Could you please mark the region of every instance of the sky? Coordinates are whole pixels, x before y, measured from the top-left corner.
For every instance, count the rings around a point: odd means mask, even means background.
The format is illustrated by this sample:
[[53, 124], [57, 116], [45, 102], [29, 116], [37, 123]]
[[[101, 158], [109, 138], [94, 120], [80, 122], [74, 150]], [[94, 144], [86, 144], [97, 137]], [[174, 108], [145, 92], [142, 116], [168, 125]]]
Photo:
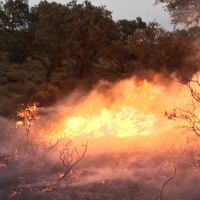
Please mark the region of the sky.
[[[155, 3], [155, 0], [91, 0], [92, 4], [96, 6], [98, 6], [105, 5], [107, 9], [111, 11], [112, 13], [113, 19], [116, 21], [122, 19], [134, 20], [138, 17], [141, 17], [143, 21], [147, 23], [155, 20], [164, 28], [171, 31], [173, 30], [173, 25], [170, 24], [170, 18], [169, 14], [165, 11], [164, 12], [163, 4], [156, 5], [152, 5]], [[41, 1], [37, 0], [29, 0], [29, 4], [32, 6], [37, 4]], [[54, 1], [59, 3], [64, 4], [68, 3], [71, 0], [54, 0]], [[82, 0], [78, 0], [78, 3], [82, 3], [84, 1]]]

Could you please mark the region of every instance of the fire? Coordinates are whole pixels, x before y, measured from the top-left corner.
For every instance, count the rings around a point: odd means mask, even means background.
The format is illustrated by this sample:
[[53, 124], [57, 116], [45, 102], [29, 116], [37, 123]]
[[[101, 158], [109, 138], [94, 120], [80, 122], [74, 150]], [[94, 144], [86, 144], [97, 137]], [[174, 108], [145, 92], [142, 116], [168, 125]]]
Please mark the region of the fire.
[[[169, 87], [156, 84], [157, 76], [151, 84], [146, 79], [142, 81], [136, 81], [135, 79], [125, 80], [115, 84], [105, 82], [101, 82], [85, 99], [73, 107], [73, 113], [69, 116], [64, 116], [63, 124], [58, 127], [62, 127], [63, 137], [70, 135], [74, 138], [75, 137], [95, 138], [112, 136], [110, 137], [127, 138], [143, 136], [150, 136], [161, 133], [166, 130], [171, 128], [171, 123], [164, 116], [164, 110], [169, 108], [169, 100], [173, 99], [175, 94], [170, 97]], [[176, 87], [173, 91], [177, 91]]]
[[[169, 80], [162, 85], [157, 75], [152, 82], [148, 82], [147, 80], [139, 81], [134, 78], [121, 81], [117, 83], [112, 83], [104, 81], [100, 82], [89, 94], [75, 93], [73, 97], [70, 105], [58, 105], [59, 115], [59, 120], [54, 120], [53, 128], [58, 127], [56, 135], [59, 135], [59, 139], [64, 138], [68, 138], [72, 139], [74, 145], [77, 146], [89, 140], [89, 149], [92, 149], [91, 143], [95, 152], [100, 151], [101, 147], [107, 150], [122, 149], [132, 148], [132, 146], [144, 146], [148, 148], [159, 142], [167, 142], [171, 144], [173, 140], [177, 137], [174, 133], [182, 130], [177, 131], [177, 127], [181, 127], [183, 122], [168, 120], [165, 115], [165, 111], [172, 110], [175, 104], [180, 102], [186, 95], [189, 96], [184, 87], [176, 84], [169, 83]], [[55, 132], [47, 131], [50, 133], [54, 133], [49, 137], [51, 138], [55, 137]], [[80, 100], [75, 103], [73, 102], [74, 96]], [[177, 91], [179, 91], [179, 98], [177, 95]], [[67, 104], [70, 100], [70, 96], [67, 101]], [[166, 134], [164, 137], [158, 136]], [[46, 135], [47, 139], [50, 135]]]
[[150, 135], [155, 134], [155, 127], [156, 119], [153, 114], [146, 114], [139, 111], [133, 107], [127, 106], [123, 106], [119, 112], [114, 111], [110, 111], [104, 108], [98, 115], [88, 115], [84, 117], [79, 116], [77, 117], [69, 118], [65, 123], [66, 127], [73, 131], [73, 136], [80, 136], [82, 135], [87, 136], [100, 137], [111, 136], [115, 136], [121, 138], [125, 137], [142, 136]]

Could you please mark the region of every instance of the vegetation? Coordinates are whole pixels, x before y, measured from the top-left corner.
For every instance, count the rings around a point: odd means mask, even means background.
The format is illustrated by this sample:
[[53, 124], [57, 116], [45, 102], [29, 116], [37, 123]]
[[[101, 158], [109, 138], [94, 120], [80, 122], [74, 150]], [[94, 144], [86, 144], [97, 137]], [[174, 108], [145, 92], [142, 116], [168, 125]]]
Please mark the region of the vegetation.
[[[141, 182], [126, 178], [122, 180], [120, 176], [110, 177], [105, 177], [96, 184], [91, 185], [89, 179], [87, 184], [79, 186], [76, 178], [84, 179], [88, 175], [96, 174], [86, 169], [92, 165], [96, 166], [105, 161], [106, 155], [102, 158], [96, 158], [92, 161], [85, 164], [85, 171], [79, 173], [77, 164], [84, 159], [88, 149], [88, 143], [83, 144], [83, 149], [81, 154], [75, 147], [70, 150], [71, 144], [68, 136], [63, 140], [58, 138], [53, 142], [42, 141], [36, 137], [32, 131], [32, 122], [38, 118], [35, 114], [37, 105], [33, 102], [38, 102], [41, 107], [49, 106], [64, 98], [76, 88], [89, 92], [97, 82], [101, 79], [113, 82], [134, 76], [139, 67], [146, 71], [150, 69], [156, 72], [161, 73], [175, 80], [172, 75], [176, 75], [178, 82], [186, 84], [191, 92], [192, 99], [186, 109], [178, 109], [165, 113], [169, 119], [183, 119], [189, 123], [191, 129], [196, 135], [185, 142], [184, 147], [180, 146], [182, 153], [173, 145], [173, 150], [178, 156], [186, 153], [196, 170], [199, 166], [199, 141], [200, 131], [199, 124], [200, 120], [198, 116], [200, 98], [198, 89], [200, 84], [198, 78], [198, 66], [189, 59], [195, 56], [197, 49], [194, 43], [200, 37], [199, 16], [199, 5], [198, 0], [191, 1], [181, 0], [160, 0], [155, 3], [165, 2], [167, 11], [171, 14], [173, 24], [183, 23], [190, 28], [180, 30], [168, 31], [163, 28], [155, 21], [146, 24], [139, 16], [134, 20], [121, 19], [115, 22], [112, 18], [112, 13], [103, 6], [94, 6], [91, 2], [86, 0], [81, 5], [74, 0], [64, 5], [54, 2], [42, 1], [37, 5], [30, 7], [27, 0], [7, 0], [0, 3], [0, 115], [7, 118], [18, 119], [24, 122], [19, 124], [23, 129], [23, 134], [16, 133], [15, 136], [11, 130], [11, 136], [17, 141], [9, 155], [5, 155], [0, 151], [0, 166], [3, 171], [0, 175], [0, 198], [7, 199], [31, 199], [44, 198], [51, 199], [53, 194], [56, 200], [66, 198], [65, 186], [60, 187], [65, 178], [69, 179], [65, 184], [75, 184], [71, 189], [67, 188], [67, 199], [123, 199], [135, 199], [139, 196], [144, 199], [148, 199], [149, 191], [155, 195], [154, 190], [158, 195], [163, 182], [163, 187], [160, 193], [160, 200], [164, 194], [164, 187], [175, 175], [178, 168], [174, 166], [175, 172], [167, 182], [163, 181], [163, 177], [159, 177], [159, 187], [152, 188], [148, 180], [153, 178], [149, 176]], [[117, 165], [128, 162], [128, 168], [134, 167], [138, 169], [143, 166], [141, 161], [117, 160], [109, 156], [108, 161]], [[1, 133], [0, 138], [3, 145], [9, 148], [10, 137]], [[47, 156], [51, 154], [56, 155], [61, 164], [56, 164]], [[147, 193], [142, 193], [144, 186], [148, 188]], [[33, 196], [30, 196], [30, 191], [34, 191]], [[12, 176], [8, 176], [9, 172], [13, 172]], [[197, 79], [191, 79], [194, 74]], [[162, 171], [167, 171], [163, 168], [158, 168]], [[164, 177], [169, 176], [165, 172]], [[42, 182], [46, 184], [38, 186]], [[159, 158], [155, 158], [156, 163]], [[31, 168], [26, 170], [27, 166]], [[137, 152], [133, 156], [137, 156]]]
[[155, 71], [164, 72], [170, 74], [182, 68], [186, 63], [185, 58], [189, 57], [195, 53], [195, 50], [191, 42], [188, 38], [180, 34], [181, 35], [175, 34], [177, 33], [167, 31], [161, 27], [157, 22], [152, 22], [142, 31], [138, 31], [133, 34], [130, 38], [129, 44], [131, 49], [136, 55], [139, 61], [141, 61], [144, 66], [149, 69], [154, 69]]
[[139, 63], [148, 69], [152, 69], [159, 72], [170, 74], [178, 70], [182, 67], [188, 67], [187, 58], [194, 54], [195, 49], [191, 42], [198, 37], [200, 31], [198, 26], [192, 28], [187, 30], [178, 30], [171, 32], [164, 29], [156, 22], [152, 22], [147, 25], [139, 16], [136, 20], [124, 20], [113, 21], [111, 13], [103, 6], [94, 6], [90, 1], [85, 1], [80, 5], [74, 0], [65, 5], [54, 2], [41, 1], [38, 5], [30, 8], [27, 0], [9, 0], [0, 3], [0, 38], [1, 36], [0, 44], [1, 61], [0, 68], [1, 72], [0, 77], [0, 84], [2, 96], [0, 110], [0, 114], [9, 117], [13, 117], [17, 107], [22, 103], [32, 103], [36, 100], [42, 106], [49, 105], [54, 102], [63, 97], [77, 87], [81, 87], [86, 90], [90, 90], [95, 83], [100, 79], [114, 81], [134, 75], [135, 70]]
[[200, 20], [200, 7], [199, 0], [155, 0], [155, 3], [166, 3], [166, 9], [170, 14], [172, 21], [172, 23], [176, 25], [179, 24], [185, 24], [186, 26], [195, 25], [199, 25]]

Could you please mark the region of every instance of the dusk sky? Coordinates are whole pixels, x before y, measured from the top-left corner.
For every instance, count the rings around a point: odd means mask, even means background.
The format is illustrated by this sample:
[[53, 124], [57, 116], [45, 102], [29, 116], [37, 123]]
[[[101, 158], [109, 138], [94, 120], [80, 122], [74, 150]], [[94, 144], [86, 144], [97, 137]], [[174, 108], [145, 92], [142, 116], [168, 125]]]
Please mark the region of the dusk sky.
[[[161, 26], [168, 30], [173, 30], [173, 26], [170, 23], [170, 19], [169, 15], [165, 10], [164, 12], [163, 4], [156, 5], [152, 5], [155, 3], [155, 0], [91, 0], [92, 4], [96, 6], [105, 5], [107, 9], [113, 12], [112, 15], [114, 20], [124, 19], [133, 20], [137, 18], [135, 17], [141, 17], [144, 22], [148, 23], [148, 22], [156, 20]], [[37, 0], [29, 0], [29, 4], [32, 6], [39, 3], [41, 1]], [[54, 1], [62, 4], [66, 4], [70, 1], [62, 0], [56, 0]], [[78, 3], [82, 3], [84, 1], [82, 0], [78, 0]]]

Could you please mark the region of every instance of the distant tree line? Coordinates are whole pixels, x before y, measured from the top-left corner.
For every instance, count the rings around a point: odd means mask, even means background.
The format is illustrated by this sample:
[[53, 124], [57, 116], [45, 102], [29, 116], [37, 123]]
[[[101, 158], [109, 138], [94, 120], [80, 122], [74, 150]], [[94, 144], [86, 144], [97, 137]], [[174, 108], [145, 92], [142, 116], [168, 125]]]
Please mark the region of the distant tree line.
[[53, 71], [57, 68], [62, 66], [64, 61], [72, 59], [76, 64], [77, 73], [79, 78], [87, 77], [87, 72], [93, 69], [94, 64], [99, 62], [99, 59], [114, 63], [115, 66], [120, 66], [122, 74], [127, 73], [132, 73], [133, 69], [132, 62], [140, 62], [145, 68], [170, 73], [174, 72], [184, 64], [187, 57], [193, 54], [195, 50], [191, 42], [200, 35], [200, 28], [197, 26], [187, 30], [178, 30], [171, 32], [164, 29], [156, 21], [146, 24], [139, 16], [134, 20], [119, 20], [115, 22], [112, 18], [112, 13], [103, 6], [95, 6], [89, 1], [85, 0], [82, 4], [78, 4], [76, 0], [73, 0], [65, 5], [54, 2], [42, 1], [37, 5], [30, 7], [27, 0], [8, 0], [0, 3], [0, 51], [5, 51], [9, 52], [9, 59], [14, 62], [21, 64], [29, 57], [40, 62], [46, 68], [46, 82], [50, 84]]

